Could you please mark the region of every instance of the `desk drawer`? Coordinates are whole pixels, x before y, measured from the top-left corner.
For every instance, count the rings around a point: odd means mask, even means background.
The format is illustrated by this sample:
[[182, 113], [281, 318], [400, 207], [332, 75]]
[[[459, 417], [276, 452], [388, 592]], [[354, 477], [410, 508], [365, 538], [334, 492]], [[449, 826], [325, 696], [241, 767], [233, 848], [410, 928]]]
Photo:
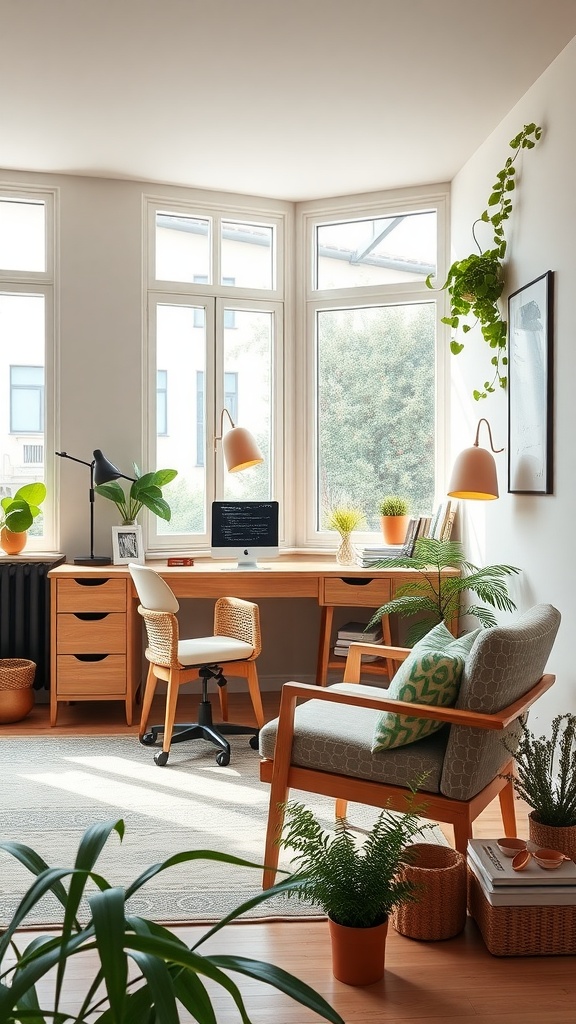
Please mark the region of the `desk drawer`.
[[321, 581], [320, 605], [351, 606], [377, 608], [391, 599], [391, 581], [387, 579], [341, 578], [328, 577]]
[[58, 580], [57, 589], [57, 609], [58, 613], [67, 612], [124, 612], [126, 608], [126, 600], [127, 584], [125, 579], [96, 579], [92, 578], [82, 579], [72, 579]]
[[126, 694], [126, 658], [121, 655], [106, 655], [99, 661], [84, 661], [72, 655], [57, 657], [57, 684], [58, 696], [97, 696], [101, 694], [109, 694], [122, 695]]
[[85, 618], [77, 614], [64, 613], [57, 616], [57, 654], [126, 654], [126, 615], [118, 613], [87, 613], [93, 616]]

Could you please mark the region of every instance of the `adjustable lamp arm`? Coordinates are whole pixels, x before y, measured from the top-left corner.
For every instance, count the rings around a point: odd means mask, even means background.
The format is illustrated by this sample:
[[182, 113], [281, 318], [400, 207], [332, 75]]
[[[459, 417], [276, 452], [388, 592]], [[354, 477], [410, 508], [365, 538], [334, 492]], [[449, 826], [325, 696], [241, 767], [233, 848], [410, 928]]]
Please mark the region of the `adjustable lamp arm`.
[[220, 434], [214, 438], [214, 449], [216, 452], [216, 444], [218, 441], [222, 441], [223, 437], [224, 427], [224, 415], [226, 414], [230, 422], [231, 427], [234, 429], [236, 425], [235, 424], [227, 408], [223, 407], [220, 418]]
[[493, 453], [499, 453], [505, 450], [504, 448], [496, 449], [493, 444], [493, 439], [490, 425], [487, 419], [481, 418], [478, 423], [474, 444], [474, 448], [479, 446], [479, 439], [480, 427], [482, 423], [485, 423], [487, 427], [489, 435], [491, 449]]

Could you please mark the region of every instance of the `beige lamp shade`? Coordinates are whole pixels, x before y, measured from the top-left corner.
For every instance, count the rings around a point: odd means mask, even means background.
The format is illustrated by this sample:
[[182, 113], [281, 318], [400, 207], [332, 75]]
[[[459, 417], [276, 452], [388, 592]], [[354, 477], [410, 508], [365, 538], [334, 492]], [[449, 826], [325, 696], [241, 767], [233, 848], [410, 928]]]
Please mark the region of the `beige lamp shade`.
[[487, 420], [481, 419], [478, 424], [475, 441], [473, 446], [462, 451], [455, 460], [447, 494], [451, 497], [476, 500], [493, 500], [499, 497], [496, 463], [490, 451], [479, 446], [479, 436], [480, 426], [482, 422], [486, 423], [489, 433], [492, 451], [497, 453], [505, 449], [494, 449], [490, 426]]
[[222, 438], [223, 455], [229, 472], [237, 472], [264, 462], [263, 456], [252, 434], [246, 429], [242, 427], [233, 427]]

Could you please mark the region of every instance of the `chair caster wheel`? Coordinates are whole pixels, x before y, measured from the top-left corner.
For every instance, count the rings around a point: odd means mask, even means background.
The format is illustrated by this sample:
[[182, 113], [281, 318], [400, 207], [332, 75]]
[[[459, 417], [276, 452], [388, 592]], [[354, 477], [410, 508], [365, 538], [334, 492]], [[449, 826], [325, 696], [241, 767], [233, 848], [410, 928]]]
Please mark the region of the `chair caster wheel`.
[[169, 754], [170, 753], [163, 751], [154, 754], [154, 762], [159, 766], [165, 766], [168, 760]]
[[228, 765], [230, 761], [230, 754], [226, 751], [221, 751], [216, 757], [216, 761], [219, 766], [223, 767]]
[[152, 732], [147, 732], [140, 736], [139, 735], [139, 740], [142, 745], [148, 746], [153, 745], [156, 741], [156, 735]]
[[250, 737], [249, 743], [250, 747], [254, 750], [257, 750], [259, 747], [259, 742], [258, 735], [257, 735]]

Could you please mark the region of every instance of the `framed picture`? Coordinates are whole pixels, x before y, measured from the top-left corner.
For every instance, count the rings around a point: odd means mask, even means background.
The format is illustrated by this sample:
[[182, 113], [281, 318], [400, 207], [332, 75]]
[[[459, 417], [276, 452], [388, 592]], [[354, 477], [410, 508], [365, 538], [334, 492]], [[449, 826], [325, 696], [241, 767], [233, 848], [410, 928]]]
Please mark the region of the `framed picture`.
[[127, 564], [131, 562], [139, 564], [144, 564], [144, 552], [142, 534], [142, 527], [139, 525], [129, 525], [125, 526], [112, 526], [113, 564]]
[[508, 493], [529, 494], [551, 494], [553, 490], [553, 272], [549, 271], [509, 296], [508, 304], [508, 420], [509, 432], [508, 455]]

